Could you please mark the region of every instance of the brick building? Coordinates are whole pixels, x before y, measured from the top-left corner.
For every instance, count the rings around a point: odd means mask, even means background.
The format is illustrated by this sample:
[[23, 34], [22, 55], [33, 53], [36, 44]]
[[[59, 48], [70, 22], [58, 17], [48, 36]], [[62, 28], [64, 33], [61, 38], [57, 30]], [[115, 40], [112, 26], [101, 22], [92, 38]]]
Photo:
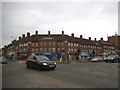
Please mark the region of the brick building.
[[64, 31], [62, 31], [62, 34], [51, 34], [49, 30], [48, 33], [49, 34], [38, 34], [38, 31], [36, 31], [34, 35], [30, 35], [30, 34], [28, 31], [26, 37], [25, 34], [22, 34], [22, 38], [21, 35], [18, 40], [16, 40], [12, 41], [9, 45], [5, 46], [4, 45], [3, 51], [3, 55], [8, 57], [12, 57], [14, 56], [18, 57], [18, 54], [23, 54], [27, 57], [33, 54], [38, 53], [51, 53], [55, 52], [61, 54], [64, 50], [67, 57], [67, 55], [69, 55], [74, 56], [78, 51], [79, 49], [82, 52], [91, 52], [89, 53], [95, 52], [96, 54], [99, 53], [107, 53], [115, 52], [115, 49], [113, 44], [111, 44], [110, 39], [109, 37], [108, 40], [109, 41], [104, 41], [102, 37], [101, 40], [97, 41], [95, 37], [95, 40], [91, 40], [91, 37], [87, 38], [89, 39], [84, 39], [82, 35], [80, 35], [79, 39], [78, 37], [74, 37], [74, 33], [71, 34], [71, 36], [64, 34]]
[[108, 42], [112, 44], [115, 48], [116, 52], [120, 53], [120, 36], [116, 34], [113, 36], [108, 37]]

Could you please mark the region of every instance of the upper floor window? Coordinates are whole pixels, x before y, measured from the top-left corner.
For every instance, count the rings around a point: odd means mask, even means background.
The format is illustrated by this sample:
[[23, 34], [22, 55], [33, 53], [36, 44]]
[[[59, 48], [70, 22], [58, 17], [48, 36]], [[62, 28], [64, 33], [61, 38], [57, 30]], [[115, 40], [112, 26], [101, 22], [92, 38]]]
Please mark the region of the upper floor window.
[[56, 52], [56, 50], [57, 49], [53, 48], [53, 52]]
[[51, 42], [49, 42], [48, 45], [51, 46]]
[[38, 47], [38, 43], [36, 43], [37, 48]]
[[44, 46], [47, 46], [47, 44], [48, 43], [44, 42]]
[[53, 46], [57, 45], [55, 44], [57, 43], [53, 42]]
[[58, 48], [58, 52], [60, 52], [60, 48]]
[[75, 48], [76, 47], [76, 43], [74, 43]]
[[60, 46], [60, 42], [58, 42], [57, 45]]
[[44, 48], [44, 52], [47, 52], [47, 48]]
[[70, 43], [68, 43], [68, 46], [70, 46]]
[[71, 43], [71, 46], [73, 46], [73, 43]]
[[78, 42], [77, 44], [77, 48], [79, 46]]
[[51, 52], [51, 50], [53, 49], [49, 48], [49, 52]]
[[74, 53], [75, 52], [78, 50], [74, 49]]
[[26, 46], [28, 46], [28, 43], [26, 43]]
[[38, 48], [36, 48], [36, 52], [38, 52]]
[[40, 46], [43, 46], [43, 44], [44, 43], [40, 42]]
[[34, 49], [32, 49], [32, 52], [34, 52]]
[[64, 44], [65, 43], [61, 42], [61, 46], [64, 46]]
[[34, 43], [32, 43], [32, 46], [34, 46]]

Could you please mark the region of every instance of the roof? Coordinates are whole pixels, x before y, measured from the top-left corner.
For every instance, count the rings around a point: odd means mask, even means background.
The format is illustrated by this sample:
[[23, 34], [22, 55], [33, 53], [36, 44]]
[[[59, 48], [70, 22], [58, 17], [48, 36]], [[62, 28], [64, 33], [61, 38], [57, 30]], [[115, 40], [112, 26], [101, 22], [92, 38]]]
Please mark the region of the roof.
[[[87, 45], [102, 45], [100, 44], [104, 45], [102, 44], [107, 45], [112, 45], [106, 41], [101, 41], [103, 40], [97, 41], [95, 41], [87, 39], [75, 37], [64, 34], [49, 34], [51, 35], [45, 34], [33, 34], [35, 35], [27, 36], [18, 40], [12, 43], [16, 44], [23, 43], [32, 42], [36, 42], [42, 40], [50, 40], [61, 41], [65, 42], [63, 41], [74, 42], [79, 43]], [[12, 44], [7, 45], [9, 46]]]

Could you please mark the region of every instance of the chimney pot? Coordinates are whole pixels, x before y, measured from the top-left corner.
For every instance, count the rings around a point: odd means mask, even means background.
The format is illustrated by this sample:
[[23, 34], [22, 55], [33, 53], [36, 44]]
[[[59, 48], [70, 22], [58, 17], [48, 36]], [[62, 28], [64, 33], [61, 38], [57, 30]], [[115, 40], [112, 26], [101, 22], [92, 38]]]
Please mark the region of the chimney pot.
[[74, 33], [72, 33], [71, 36], [74, 37]]
[[103, 41], [103, 38], [100, 39]]
[[30, 34], [31, 33], [27, 32], [27, 36], [30, 36]]
[[97, 41], [96, 37], [94, 40]]
[[25, 38], [25, 34], [22, 34], [22, 37]]
[[21, 36], [19, 36], [19, 41], [21, 38]]
[[38, 31], [36, 31], [36, 35], [38, 35]]
[[64, 33], [64, 31], [62, 31], [62, 36]]
[[89, 37], [89, 40], [91, 40], [91, 37]]
[[82, 34], [81, 36], [80, 34], [80, 38], [83, 38]]
[[48, 31], [48, 35], [50, 35], [50, 31]]

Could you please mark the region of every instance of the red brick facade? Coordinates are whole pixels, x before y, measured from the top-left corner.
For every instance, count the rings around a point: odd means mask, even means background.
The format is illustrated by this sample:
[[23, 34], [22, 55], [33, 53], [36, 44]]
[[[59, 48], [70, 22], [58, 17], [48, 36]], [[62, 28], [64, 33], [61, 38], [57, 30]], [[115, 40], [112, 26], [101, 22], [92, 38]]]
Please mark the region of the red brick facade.
[[[16, 40], [12, 41], [12, 43], [8, 45], [3, 48], [3, 54], [6, 56], [12, 56], [15, 52], [16, 54], [19, 53], [26, 53], [28, 57], [29, 56], [32, 54], [42, 52], [47, 52], [45, 53], [51, 52], [55, 52], [62, 53], [62, 50], [64, 50], [69, 54], [75, 54], [78, 50], [79, 48], [82, 51], [91, 52], [95, 51], [96, 53], [103, 52], [108, 53], [115, 52], [115, 46], [112, 44], [116, 42], [111, 42], [111, 40], [114, 41], [112, 38], [108, 38], [108, 41], [104, 41], [101, 37], [101, 40], [97, 41], [96, 42], [96, 38], [95, 40], [91, 40], [91, 38], [87, 39], [82, 38], [82, 35], [80, 35], [80, 38], [74, 37], [74, 34], [73, 34], [70, 36], [69, 36], [65, 34], [64, 35], [64, 31], [62, 31], [62, 34], [50, 34], [50, 30], [48, 33], [49, 34], [42, 35], [44, 34], [38, 34], [38, 32], [37, 30], [35, 34], [30, 36], [30, 32], [29, 34], [28, 32], [26, 37], [24, 33], [21, 38], [20, 36], [19, 39], [20, 40]], [[119, 40], [118, 42], [120, 43]]]

